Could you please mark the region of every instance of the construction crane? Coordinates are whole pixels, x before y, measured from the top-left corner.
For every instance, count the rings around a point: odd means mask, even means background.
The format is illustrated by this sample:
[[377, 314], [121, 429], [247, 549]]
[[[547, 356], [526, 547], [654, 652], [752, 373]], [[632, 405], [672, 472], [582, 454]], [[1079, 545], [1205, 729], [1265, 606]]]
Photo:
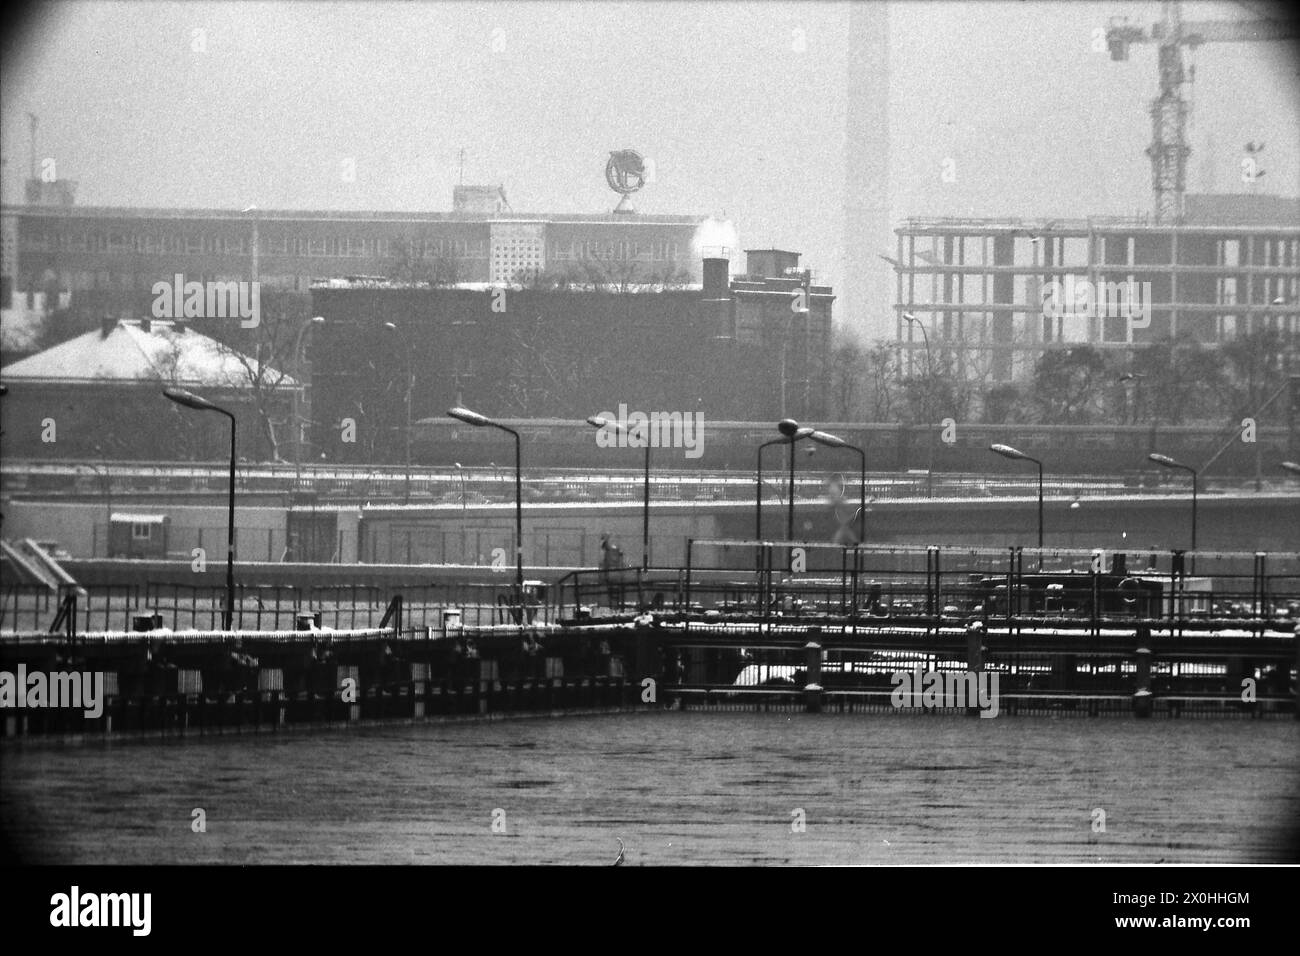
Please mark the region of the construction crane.
[[1126, 18], [1112, 18], [1107, 27], [1106, 40], [1111, 60], [1127, 61], [1130, 45], [1136, 43], [1154, 43], [1158, 45], [1159, 94], [1151, 103], [1153, 139], [1146, 151], [1151, 160], [1156, 223], [1175, 224], [1183, 219], [1186, 166], [1190, 148], [1187, 143], [1186, 133], [1189, 105], [1183, 94], [1184, 84], [1190, 80], [1183, 66], [1182, 47], [1193, 48], [1207, 42], [1243, 42], [1296, 39], [1300, 34], [1295, 21], [1267, 18], [1244, 21], [1183, 21], [1179, 0], [1163, 0], [1161, 20], [1146, 29], [1130, 24]]

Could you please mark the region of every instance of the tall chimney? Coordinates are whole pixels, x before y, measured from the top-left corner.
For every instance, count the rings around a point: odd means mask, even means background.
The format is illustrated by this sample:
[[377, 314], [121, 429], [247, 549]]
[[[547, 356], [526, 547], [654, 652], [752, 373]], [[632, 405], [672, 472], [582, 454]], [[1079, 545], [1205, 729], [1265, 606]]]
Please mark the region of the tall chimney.
[[729, 260], [722, 258], [703, 258], [703, 298], [708, 300], [728, 298], [729, 270]]
[[837, 312], [845, 328], [857, 331], [864, 338], [893, 338], [897, 332], [891, 306], [893, 291], [890, 273], [877, 255], [894, 253], [896, 239], [891, 231], [890, 217], [889, 56], [889, 2], [852, 2], [848, 10], [848, 73], [846, 118], [844, 256]]
[[722, 258], [703, 258], [703, 284], [702, 297], [705, 317], [713, 332], [713, 339], [728, 340], [735, 338], [734, 319], [729, 283], [729, 260]]

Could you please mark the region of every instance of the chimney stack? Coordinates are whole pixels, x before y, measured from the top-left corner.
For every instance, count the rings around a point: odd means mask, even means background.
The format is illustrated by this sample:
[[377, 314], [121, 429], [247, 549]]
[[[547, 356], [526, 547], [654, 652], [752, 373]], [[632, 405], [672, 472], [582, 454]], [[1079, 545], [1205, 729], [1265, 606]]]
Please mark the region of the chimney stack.
[[703, 287], [702, 294], [704, 314], [712, 329], [714, 340], [730, 340], [735, 338], [733, 304], [730, 292], [729, 260], [725, 258], [703, 258]]
[[707, 300], [725, 299], [729, 297], [729, 260], [722, 258], [703, 258], [703, 298]]
[[117, 317], [107, 316], [101, 319], [101, 338], [107, 338], [112, 332], [117, 324]]

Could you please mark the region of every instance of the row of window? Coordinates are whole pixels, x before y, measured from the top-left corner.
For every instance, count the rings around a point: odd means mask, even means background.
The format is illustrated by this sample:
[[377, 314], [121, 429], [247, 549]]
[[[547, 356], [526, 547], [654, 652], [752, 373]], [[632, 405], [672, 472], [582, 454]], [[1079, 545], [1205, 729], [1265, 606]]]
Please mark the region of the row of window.
[[[24, 252], [116, 253], [250, 256], [253, 248], [252, 233], [240, 235], [204, 234], [96, 232], [67, 231], [23, 236], [20, 248]], [[332, 257], [378, 259], [408, 255], [412, 258], [487, 258], [488, 240], [444, 238], [429, 239], [371, 238], [340, 236], [295, 236], [272, 232], [261, 234], [258, 239], [258, 254], [306, 257]]]
[[550, 243], [550, 259], [555, 260], [572, 260], [583, 259], [651, 261], [661, 262], [678, 260], [680, 256], [679, 242], [670, 241], [641, 242], [623, 241], [578, 241]]
[[[25, 234], [20, 242], [22, 252], [64, 252], [77, 253], [212, 255], [251, 256], [254, 243], [251, 230], [242, 234], [67, 231]], [[460, 258], [481, 259], [488, 258], [488, 239], [432, 238], [369, 238], [350, 236], [296, 236], [274, 231], [259, 234], [258, 250], [261, 255], [382, 259], [406, 255], [414, 259]], [[663, 240], [653, 242], [576, 240], [549, 242], [550, 260], [616, 260], [654, 262], [677, 261], [682, 255], [679, 242]], [[541, 251], [533, 240], [497, 243], [497, 251]]]

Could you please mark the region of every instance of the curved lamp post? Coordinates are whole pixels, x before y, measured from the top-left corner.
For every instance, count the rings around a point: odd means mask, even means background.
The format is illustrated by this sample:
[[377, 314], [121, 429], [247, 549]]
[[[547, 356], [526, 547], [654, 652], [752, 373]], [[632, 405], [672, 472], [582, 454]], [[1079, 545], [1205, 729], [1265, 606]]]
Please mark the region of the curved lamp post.
[[1030, 461], [1038, 467], [1038, 534], [1039, 566], [1041, 571], [1043, 563], [1042, 551], [1044, 544], [1043, 499], [1043, 466], [1042, 462], [1027, 455], [1015, 448], [1004, 444], [994, 444], [989, 447], [991, 451], [1008, 459]]
[[[756, 471], [756, 508], [755, 541], [762, 541], [761, 500], [764, 481], [762, 475], [762, 453], [765, 448], [774, 445], [792, 444], [791, 438], [781, 437], [759, 445], [757, 450]], [[800, 428], [798, 438], [810, 436], [813, 430], [812, 428]], [[774, 492], [780, 501], [779, 492], [773, 487]]]
[[467, 503], [465, 485], [465, 480], [463, 467], [460, 462], [455, 462], [454, 465], [458, 474], [460, 486], [460, 497], [463, 513], [466, 509]]
[[617, 421], [599, 416], [590, 416], [585, 420], [597, 429], [607, 428], [630, 439], [638, 432], [645, 448], [644, 463], [643, 518], [643, 551], [642, 570], [648, 570], [649, 540], [650, 483], [650, 457], [651, 445], [647, 423], [633, 428]]
[[1167, 468], [1184, 470], [1192, 475], [1192, 509], [1191, 532], [1191, 551], [1196, 551], [1197, 524], [1198, 473], [1196, 469], [1181, 463], [1170, 457], [1162, 454], [1152, 453], [1147, 456], [1148, 460]]
[[865, 539], [865, 488], [866, 456], [864, 449], [847, 442], [838, 436], [818, 430], [809, 435], [810, 439], [827, 447], [848, 449], [857, 453], [860, 459], [860, 504], [858, 514], [858, 539], [861, 544]]
[[799, 426], [795, 420], [787, 418], [780, 421], [777, 427], [790, 446], [787, 530], [787, 541], [794, 541], [795, 474], [795, 462], [796, 458], [794, 445], [801, 439], [811, 437], [815, 430], [806, 426]]
[[456, 407], [447, 411], [449, 416], [466, 424], [476, 427], [492, 427], [506, 432], [513, 436], [515, 444], [515, 490], [516, 494], [515, 511], [515, 535], [516, 581], [519, 599], [523, 601], [522, 540], [521, 452], [520, 436], [518, 432], [467, 408]]
[[236, 421], [233, 413], [184, 389], [176, 387], [168, 387], [163, 390], [164, 396], [175, 403], [197, 411], [212, 411], [226, 416], [230, 423], [230, 453], [228, 503], [227, 568], [227, 598], [223, 618], [223, 630], [232, 631], [233, 618], [234, 580], [233, 567], [235, 548], [235, 496], [236, 474]]
[[294, 461], [299, 470], [301, 465], [302, 423], [300, 416], [300, 396], [304, 386], [301, 367], [302, 345], [306, 332], [314, 326], [324, 325], [325, 319], [321, 316], [312, 316], [303, 322], [297, 334], [292, 355], [292, 360], [297, 386], [292, 393], [292, 420], [295, 431], [294, 440]]
[[782, 437], [765, 442], [759, 445], [757, 450], [756, 473], [756, 508], [755, 541], [762, 541], [762, 510], [762, 493], [764, 482], [762, 475], [762, 453], [765, 448], [774, 445], [789, 443], [789, 439]]
[[[932, 430], [934, 425], [933, 404], [933, 386], [934, 382], [931, 350], [928, 341], [928, 336], [925, 326], [918, 317], [909, 312], [903, 312], [902, 317], [911, 324], [918, 328], [922, 334], [926, 357], [926, 391], [925, 414], [927, 425]], [[933, 496], [933, 464], [934, 448], [933, 444], [934, 436], [927, 433], [927, 486], [928, 496]]]
[[106, 455], [100, 445], [93, 445], [92, 449], [100, 458], [101, 464], [85, 464], [77, 467], [85, 467], [93, 471], [98, 475], [106, 500], [106, 508], [105, 557], [111, 557], [111, 542], [112, 492], [111, 477], [108, 471]]
[[383, 328], [400, 336], [406, 363], [405, 407], [406, 415], [405, 442], [405, 466], [404, 503], [409, 504], [411, 487], [411, 432], [412, 428], [411, 415], [412, 392], [414, 383], [414, 378], [411, 362], [411, 353], [410, 341], [404, 330], [392, 322], [383, 322]]

